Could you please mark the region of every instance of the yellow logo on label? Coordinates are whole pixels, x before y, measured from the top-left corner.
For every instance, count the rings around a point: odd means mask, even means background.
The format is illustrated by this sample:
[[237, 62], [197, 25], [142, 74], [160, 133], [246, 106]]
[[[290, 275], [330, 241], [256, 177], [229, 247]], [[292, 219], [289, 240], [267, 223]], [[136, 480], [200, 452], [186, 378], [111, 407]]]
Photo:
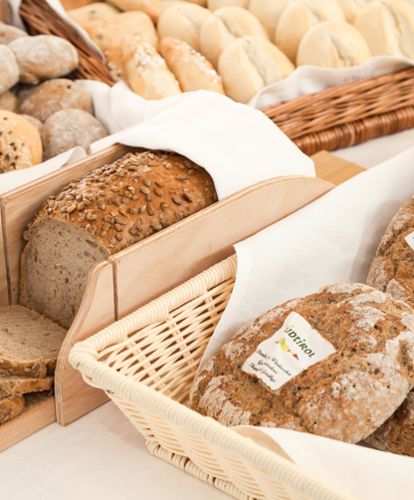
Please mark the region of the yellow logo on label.
[[292, 351], [289, 347], [286, 342], [286, 338], [284, 337], [283, 337], [277, 341], [276, 344], [279, 344], [283, 352], [286, 352], [292, 355], [295, 359], [299, 360], [299, 358], [297, 354]]

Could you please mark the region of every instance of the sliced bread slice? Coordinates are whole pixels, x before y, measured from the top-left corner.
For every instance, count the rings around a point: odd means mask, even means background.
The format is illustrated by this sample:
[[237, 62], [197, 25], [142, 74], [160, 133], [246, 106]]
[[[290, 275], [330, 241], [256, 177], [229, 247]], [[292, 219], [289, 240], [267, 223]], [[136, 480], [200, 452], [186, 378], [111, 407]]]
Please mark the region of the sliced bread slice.
[[52, 390], [54, 379], [52, 376], [41, 378], [28, 377], [14, 376], [10, 375], [6, 372], [0, 371], [0, 399], [6, 398], [16, 394], [20, 395], [30, 393], [48, 391]]
[[54, 373], [59, 351], [66, 333], [64, 329], [49, 319], [34, 311], [18, 305], [0, 307], [0, 369], [13, 376], [43, 378]]
[[16, 417], [23, 411], [25, 404], [25, 400], [23, 396], [19, 395], [14, 395], [8, 398], [0, 399], [0, 425]]

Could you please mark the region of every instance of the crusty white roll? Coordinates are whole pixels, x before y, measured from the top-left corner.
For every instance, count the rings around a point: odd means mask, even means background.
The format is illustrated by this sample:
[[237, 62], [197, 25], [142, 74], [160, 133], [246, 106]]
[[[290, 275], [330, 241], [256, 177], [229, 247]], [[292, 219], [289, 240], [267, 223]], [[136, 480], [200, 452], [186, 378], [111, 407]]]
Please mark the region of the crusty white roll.
[[167, 37], [162, 39], [159, 45], [159, 49], [167, 64], [177, 79], [182, 91], [208, 90], [224, 94], [222, 80], [216, 71], [205, 57], [190, 46], [185, 42], [179, 39], [171, 37]]
[[355, 20], [355, 26], [361, 33], [364, 37], [370, 49], [373, 56], [382, 55], [390, 55], [403, 57], [414, 58], [414, 6], [403, 0], [378, 0], [371, 3], [359, 14]]
[[344, 12], [347, 22], [353, 23], [356, 17], [369, 3], [374, 0], [338, 0], [338, 2], [341, 6]]
[[222, 77], [225, 91], [228, 96], [239, 102], [246, 103], [250, 101], [254, 96], [258, 92], [264, 87], [285, 78], [294, 70], [294, 66], [288, 58], [274, 45], [269, 41], [263, 38], [257, 37], [242, 37], [235, 40], [225, 48], [219, 59], [219, 72]]
[[256, 18], [248, 11], [240, 7], [222, 7], [212, 13], [204, 22], [201, 28], [200, 35], [200, 41], [201, 51], [210, 62], [216, 67], [217, 66], [220, 55], [226, 47], [228, 45], [237, 38], [247, 36], [255, 36], [267, 40], [268, 36], [264, 28]]
[[249, 0], [208, 0], [207, 5], [208, 8], [212, 11], [216, 10], [222, 7], [229, 6], [237, 6], [245, 8], [248, 8]]
[[258, 19], [265, 28], [271, 40], [273, 41], [275, 37], [276, 27], [283, 11], [286, 7], [289, 1], [290, 0], [250, 0], [249, 7], [250, 12]]
[[160, 8], [159, 0], [106, 0], [111, 4], [123, 11], [140, 11], [150, 16], [150, 17], [154, 22], [158, 19]]
[[344, 14], [342, 9], [336, 0], [292, 0], [288, 5], [281, 15], [276, 29], [275, 44], [295, 63], [298, 47], [303, 37], [310, 28], [320, 22], [332, 20], [341, 21], [345, 20]]
[[297, 57], [297, 65], [308, 65], [333, 68], [341, 68], [355, 66], [366, 62], [371, 56], [369, 48], [363, 37], [354, 26], [348, 23], [340, 21], [329, 21], [319, 24], [310, 29], [303, 38], [300, 44]]
[[82, 27], [86, 26], [90, 23], [96, 21], [107, 19], [120, 12], [119, 10], [112, 6], [103, 2], [97, 2], [92, 4], [68, 11], [67, 10], [67, 15], [76, 23]]
[[124, 57], [124, 67], [125, 77], [132, 90], [146, 99], [161, 99], [181, 92], [179, 85], [173, 74], [169, 69], [165, 61], [157, 51], [154, 46], [148, 43], [142, 43], [133, 47], [126, 47]]
[[158, 32], [160, 39], [168, 36], [178, 38], [183, 40], [196, 50], [199, 50], [199, 39], [201, 26], [210, 14], [209, 10], [198, 5], [182, 1], [175, 4], [164, 10], [160, 16], [158, 23]]

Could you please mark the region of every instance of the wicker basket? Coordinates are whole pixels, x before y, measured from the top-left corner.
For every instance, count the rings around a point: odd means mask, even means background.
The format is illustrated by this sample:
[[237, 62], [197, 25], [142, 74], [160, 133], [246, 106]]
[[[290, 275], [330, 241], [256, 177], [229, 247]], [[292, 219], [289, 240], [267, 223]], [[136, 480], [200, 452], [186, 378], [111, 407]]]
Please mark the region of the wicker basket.
[[[306, 154], [311, 155], [322, 150], [330, 151], [358, 144], [374, 138], [380, 137], [414, 127], [414, 69], [409, 69], [374, 78], [368, 78], [354, 83], [334, 87], [321, 92], [263, 109], [264, 113], [278, 125]], [[80, 56], [80, 67], [75, 75], [80, 78], [100, 80], [110, 85], [114, 82], [107, 68], [94, 51], [89, 48], [75, 30], [64, 22], [44, 0], [22, 0], [21, 13], [30, 33], [54, 34], [70, 40], [78, 49]]]
[[236, 257], [232, 256], [86, 340], [75, 345], [70, 355], [70, 363], [81, 372], [86, 382], [105, 391], [144, 437], [150, 453], [197, 477], [234, 497], [242, 499], [293, 499], [344, 500], [348, 497], [311, 478], [288, 460], [242, 436], [233, 430], [195, 412], [184, 406], [196, 370], [203, 352], [228, 302], [235, 281]]

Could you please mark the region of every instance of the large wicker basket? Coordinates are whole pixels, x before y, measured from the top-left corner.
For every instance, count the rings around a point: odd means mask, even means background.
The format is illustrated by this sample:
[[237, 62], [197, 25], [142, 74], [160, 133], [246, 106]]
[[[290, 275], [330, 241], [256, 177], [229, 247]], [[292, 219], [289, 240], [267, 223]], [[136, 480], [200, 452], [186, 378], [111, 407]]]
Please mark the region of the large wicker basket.
[[[355, 83], [334, 87], [318, 93], [266, 108], [262, 111], [279, 126], [305, 153], [310, 155], [323, 150], [331, 151], [361, 143], [370, 139], [383, 136], [414, 127], [414, 69], [408, 69], [375, 78], [368, 78]], [[22, 0], [21, 13], [30, 33], [54, 34], [70, 40], [79, 50], [81, 63], [76, 75], [80, 78], [100, 80], [111, 85], [113, 80], [107, 68], [94, 51], [86, 45], [75, 29], [65, 23], [44, 0]]]
[[75, 345], [70, 354], [70, 363], [81, 372], [86, 382], [105, 391], [144, 437], [149, 452], [238, 499], [345, 500], [348, 496], [314, 480], [285, 458], [257, 444], [233, 430], [195, 412], [184, 406], [195, 373], [208, 341], [226, 306], [233, 288], [236, 268], [236, 257], [232, 256], [86, 340]]

